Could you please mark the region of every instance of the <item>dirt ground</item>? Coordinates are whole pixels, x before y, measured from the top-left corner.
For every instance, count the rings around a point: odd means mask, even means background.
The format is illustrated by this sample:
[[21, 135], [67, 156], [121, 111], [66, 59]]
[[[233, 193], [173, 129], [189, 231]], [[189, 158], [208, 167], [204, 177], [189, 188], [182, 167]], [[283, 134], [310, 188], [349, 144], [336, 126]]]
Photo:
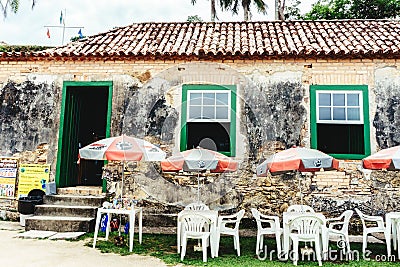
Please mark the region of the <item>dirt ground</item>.
[[18, 233], [22, 232], [17, 223], [9, 223], [1, 222], [0, 227], [0, 244], [1, 266], [26, 267], [64, 267], [77, 266], [92, 267], [108, 266], [143, 266], [150, 267], [167, 266], [161, 260], [148, 256], [133, 255], [123, 256], [109, 253], [103, 254], [98, 250], [84, 245], [85, 241], [72, 242], [63, 240], [35, 239], [30, 239], [15, 237]]

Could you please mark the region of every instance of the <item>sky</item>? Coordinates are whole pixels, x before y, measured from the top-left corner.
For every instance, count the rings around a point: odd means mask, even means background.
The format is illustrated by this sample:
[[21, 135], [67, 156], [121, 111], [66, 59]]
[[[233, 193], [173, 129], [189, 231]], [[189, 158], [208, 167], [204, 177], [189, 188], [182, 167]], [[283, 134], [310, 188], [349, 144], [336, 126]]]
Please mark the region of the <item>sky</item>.
[[[20, 5], [17, 15], [9, 12], [6, 18], [0, 18], [0, 42], [4, 42], [10, 45], [31, 45], [58, 46], [70, 42], [70, 38], [78, 36], [79, 29], [84, 36], [88, 36], [108, 31], [115, 27], [125, 26], [140, 22], [185, 22], [189, 16], [198, 15], [204, 21], [210, 21], [210, 0], [197, 0], [193, 6], [190, 0], [67, 0], [37, 0], [36, 6], [31, 10], [31, 0], [20, 0]], [[267, 0], [269, 14], [265, 15], [253, 11], [252, 21], [269, 20], [274, 20], [274, 0]], [[223, 12], [219, 10], [217, 5], [217, 14], [220, 21], [242, 21], [243, 15], [241, 10], [236, 17], [229, 12]], [[303, 0], [300, 6], [301, 14], [310, 10], [312, 4], [317, 0]], [[60, 17], [62, 11], [65, 24], [65, 30], [60, 23]], [[49, 30], [50, 38], [46, 35]], [[0, 0], [3, 4], [6, 0]]]

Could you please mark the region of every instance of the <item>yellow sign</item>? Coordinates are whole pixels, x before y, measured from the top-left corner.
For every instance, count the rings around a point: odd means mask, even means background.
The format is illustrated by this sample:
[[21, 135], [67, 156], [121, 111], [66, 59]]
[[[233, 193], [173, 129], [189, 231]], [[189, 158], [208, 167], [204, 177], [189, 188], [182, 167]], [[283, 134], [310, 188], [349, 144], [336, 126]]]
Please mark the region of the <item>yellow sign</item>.
[[46, 187], [46, 182], [47, 184], [49, 180], [50, 170], [50, 165], [46, 164], [20, 164], [19, 169], [18, 195], [18, 198], [28, 196], [29, 192], [34, 189], [39, 189], [45, 191]]
[[18, 165], [18, 160], [15, 158], [0, 157], [0, 197], [9, 198], [14, 198], [15, 194], [15, 187], [17, 175]]

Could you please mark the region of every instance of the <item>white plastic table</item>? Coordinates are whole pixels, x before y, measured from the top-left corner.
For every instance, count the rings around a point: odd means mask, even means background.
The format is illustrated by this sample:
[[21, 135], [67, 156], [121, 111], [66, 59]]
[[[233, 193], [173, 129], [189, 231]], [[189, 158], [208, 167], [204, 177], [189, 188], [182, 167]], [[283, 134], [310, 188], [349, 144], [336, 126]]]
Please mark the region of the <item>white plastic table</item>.
[[[392, 234], [393, 241], [393, 245], [394, 249], [396, 249], [398, 244], [397, 243], [396, 223], [396, 219], [400, 219], [400, 212], [388, 212], [390, 213], [386, 213], [385, 217], [386, 227], [387, 234], [390, 236]], [[388, 256], [391, 256], [391, 239], [390, 237], [387, 242], [388, 242], [387, 246], [387, 250]]]
[[212, 210], [184, 210], [178, 213], [177, 226], [177, 247], [178, 253], [180, 253], [180, 249], [182, 240], [181, 241], [182, 235], [182, 229], [180, 219], [183, 215], [192, 214], [199, 214], [207, 218], [211, 221], [210, 230], [210, 236], [211, 256], [212, 258], [216, 257], [218, 254], [217, 240], [218, 236], [217, 227], [218, 215], [218, 211]]
[[321, 219], [322, 219], [323, 222], [321, 235], [322, 247], [322, 258], [325, 259], [328, 251], [328, 232], [326, 226], [326, 218], [322, 213], [302, 212], [284, 212], [283, 215], [283, 248], [282, 252], [284, 257], [284, 259], [288, 259], [289, 253], [289, 242], [290, 244], [289, 235], [289, 227], [290, 221], [301, 215], [312, 215], [316, 216]]
[[135, 219], [137, 213], [139, 217], [138, 219], [139, 223], [139, 243], [142, 244], [142, 209], [140, 206], [139, 208], [125, 209], [111, 209], [99, 208], [97, 212], [96, 222], [95, 229], [93, 245], [93, 248], [95, 248], [99, 227], [100, 229], [100, 223], [102, 214], [107, 214], [108, 217], [106, 229], [106, 235], [105, 239], [108, 240], [110, 229], [111, 214], [128, 215], [129, 219], [129, 251], [132, 252], [133, 246]]

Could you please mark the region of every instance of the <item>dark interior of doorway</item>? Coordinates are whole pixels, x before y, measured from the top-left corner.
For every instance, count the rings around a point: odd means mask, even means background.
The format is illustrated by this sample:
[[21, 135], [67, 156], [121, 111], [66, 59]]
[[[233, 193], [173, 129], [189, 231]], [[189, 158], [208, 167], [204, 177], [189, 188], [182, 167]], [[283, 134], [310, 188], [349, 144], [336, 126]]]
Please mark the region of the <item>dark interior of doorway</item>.
[[[108, 100], [108, 87], [94, 86], [87, 87], [75, 87], [71, 88], [72, 92], [78, 97], [81, 104], [77, 114], [79, 117], [79, 124], [77, 134], [78, 148], [81, 148], [91, 143], [106, 137], [107, 114]], [[80, 162], [77, 166], [77, 185], [96, 186], [102, 185], [102, 168], [104, 165], [104, 161], [88, 160], [81, 159]]]

